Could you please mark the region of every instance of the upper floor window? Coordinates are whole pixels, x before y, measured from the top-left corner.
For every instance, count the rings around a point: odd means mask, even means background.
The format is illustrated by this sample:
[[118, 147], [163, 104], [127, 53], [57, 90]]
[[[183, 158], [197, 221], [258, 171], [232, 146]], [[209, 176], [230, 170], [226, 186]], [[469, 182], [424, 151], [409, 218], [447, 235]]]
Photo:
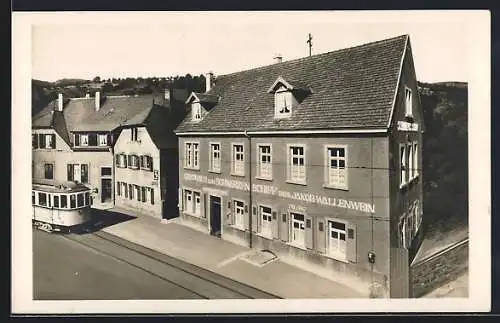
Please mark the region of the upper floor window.
[[139, 167], [139, 156], [135, 155], [131, 154], [133, 155], [128, 155], [128, 167], [134, 169], [138, 169]]
[[53, 179], [53, 164], [44, 164], [44, 178], [47, 179]]
[[99, 134], [98, 137], [98, 142], [99, 146], [106, 146], [108, 145], [107, 138], [107, 134]]
[[401, 186], [405, 185], [407, 181], [406, 178], [406, 170], [407, 166], [406, 155], [406, 145], [404, 144], [400, 144], [400, 157], [399, 155], [400, 161], [400, 186]]
[[89, 179], [88, 172], [88, 164], [68, 164], [67, 167], [67, 179], [68, 181], [72, 181], [84, 183], [88, 183]]
[[281, 88], [275, 92], [275, 116], [279, 118], [280, 117], [288, 117], [291, 115], [292, 107], [292, 93], [289, 91], [284, 87]]
[[237, 175], [244, 176], [245, 171], [244, 166], [244, 148], [242, 144], [233, 144], [232, 147], [232, 173], [233, 175]]
[[271, 145], [258, 145], [258, 149], [257, 172], [257, 176], [261, 178], [268, 179], [272, 179], [272, 158]]
[[405, 113], [406, 111], [405, 115], [409, 117], [411, 117], [413, 116], [412, 111], [412, 90], [407, 87], [405, 87]]
[[417, 177], [419, 173], [418, 156], [418, 143], [416, 142], [414, 143], [413, 144], [413, 159], [414, 157], [413, 166], [414, 170], [413, 173], [415, 179]]
[[326, 162], [326, 184], [331, 187], [347, 189], [347, 156], [346, 154], [347, 146], [330, 146], [326, 148], [327, 159]]
[[193, 121], [197, 121], [201, 120], [202, 115], [201, 108], [201, 104], [198, 102], [193, 102], [191, 106], [192, 110], [192, 119]]
[[414, 177], [414, 173], [413, 160], [414, 162], [413, 153], [413, 145], [412, 143], [408, 143], [407, 146], [407, 160], [408, 168], [408, 181], [411, 181]]
[[132, 128], [130, 129], [131, 133], [131, 141], [138, 141], [138, 129], [136, 128]]
[[199, 169], [199, 143], [195, 142], [185, 142], [184, 149], [184, 167], [187, 168], [195, 169]]
[[125, 154], [121, 153], [116, 155], [116, 165], [117, 167], [126, 168], [127, 166], [127, 156]]
[[153, 158], [150, 156], [144, 155], [140, 157], [141, 170], [142, 169], [143, 169], [151, 171], [153, 170]]
[[292, 182], [301, 184], [305, 184], [306, 180], [305, 155], [305, 146], [289, 146], [288, 151], [287, 166], [288, 180]]
[[210, 146], [210, 154], [209, 158], [210, 166], [210, 170], [214, 172], [220, 172], [221, 170], [221, 153], [220, 144], [218, 143], [211, 143]]
[[88, 134], [81, 134], [80, 136], [79, 134], [80, 141], [80, 145], [83, 146], [88, 146], [89, 144], [89, 138]]
[[39, 148], [44, 149], [55, 149], [56, 147], [56, 143], [55, 134], [38, 134], [34, 133], [36, 134], [32, 134], [32, 148], [35, 149]]

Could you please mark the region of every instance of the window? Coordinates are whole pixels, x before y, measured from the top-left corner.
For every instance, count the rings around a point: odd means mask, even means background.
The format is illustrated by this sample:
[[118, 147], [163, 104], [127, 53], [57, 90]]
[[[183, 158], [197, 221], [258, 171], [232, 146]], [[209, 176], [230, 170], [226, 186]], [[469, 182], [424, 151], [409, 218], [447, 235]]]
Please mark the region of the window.
[[201, 104], [198, 102], [193, 102], [191, 106], [192, 110], [192, 119], [193, 121], [197, 121], [201, 120]]
[[38, 134], [34, 133], [36, 134], [32, 134], [32, 149], [36, 149], [39, 148], [39, 138]]
[[35, 205], [36, 203], [35, 192], [32, 191], [32, 205]]
[[128, 155], [128, 167], [134, 169], [138, 169], [139, 167], [139, 157], [137, 155], [131, 154], [132, 155]]
[[292, 234], [291, 239], [292, 243], [297, 245], [300, 246], [304, 246], [305, 244], [305, 236], [304, 219], [304, 215], [295, 213], [291, 213], [292, 221]]
[[194, 198], [194, 214], [197, 216], [201, 216], [201, 194], [198, 192], [193, 192]]
[[60, 196], [61, 208], [67, 208], [67, 195], [62, 195]]
[[136, 128], [132, 128], [130, 129], [131, 133], [131, 141], [138, 141], [138, 129]]
[[59, 197], [58, 195], [54, 195], [53, 200], [54, 198], [53, 205], [54, 203], [54, 207], [59, 208]]
[[122, 183], [118, 181], [116, 184], [117, 188], [116, 189], [117, 196], [121, 196], [121, 191]]
[[261, 234], [267, 237], [272, 238], [272, 212], [271, 208], [264, 206], [259, 206], [259, 211], [261, 219], [260, 224], [261, 222]]
[[89, 144], [89, 138], [87, 134], [81, 134], [79, 135], [80, 139], [80, 145], [83, 146], [88, 146]]
[[44, 142], [44, 146], [43, 146], [40, 148], [53, 149], [55, 148], [55, 135], [53, 134], [46, 134], [44, 135], [40, 135], [40, 136], [45, 138]]
[[88, 192], [86, 192], [84, 196], [85, 198], [85, 205], [90, 205], [90, 193]]
[[150, 201], [153, 206], [154, 204], [154, 189], [152, 188], [150, 188]]
[[128, 184], [129, 198], [131, 201], [133, 198], [133, 189], [132, 184]]
[[235, 220], [235, 226], [236, 226], [243, 229], [244, 227], [244, 202], [236, 200], [234, 200], [234, 204]]
[[269, 145], [259, 145], [258, 148], [258, 160], [257, 162], [258, 166], [257, 171], [258, 177], [266, 179], [272, 179], [272, 159], [271, 146]]
[[210, 157], [209, 161], [210, 165], [210, 170], [214, 172], [220, 172], [221, 170], [221, 157], [220, 144], [210, 144]]
[[412, 117], [412, 91], [407, 87], [405, 87], [405, 100], [406, 116], [411, 117]]
[[116, 155], [116, 161], [117, 167], [122, 168], [126, 168], [127, 166], [127, 156], [125, 154], [121, 153]]
[[233, 144], [233, 148], [232, 169], [232, 174], [234, 175], [238, 175], [243, 176], [244, 174], [244, 148], [242, 144]]
[[67, 167], [67, 179], [68, 181], [72, 181], [84, 183], [88, 183], [88, 164], [68, 164]]
[[101, 176], [110, 176], [112, 175], [112, 171], [111, 167], [101, 167]]
[[347, 188], [347, 158], [346, 154], [347, 146], [335, 146], [333, 147], [327, 147], [326, 175], [327, 181], [327, 185], [338, 188]]
[[108, 142], [107, 144], [107, 134], [99, 134], [98, 137], [98, 145], [101, 146], [107, 146]]
[[305, 158], [305, 148], [302, 146], [290, 146], [288, 155], [288, 176], [290, 181], [298, 183], [305, 183], [306, 179]]
[[288, 117], [291, 115], [292, 103], [292, 93], [285, 88], [286, 87], [282, 87], [276, 91], [275, 94], [275, 116], [279, 118], [282, 117]]
[[140, 163], [141, 169], [152, 171], [153, 167], [153, 159], [151, 156], [143, 155], [144, 156], [140, 156]]
[[333, 257], [340, 260], [346, 260], [346, 227], [345, 223], [334, 221], [328, 221], [328, 253]]
[[77, 207], [83, 207], [84, 205], [84, 193], [81, 193], [77, 194]]
[[141, 190], [142, 202], [146, 202], [146, 187], [142, 186], [144, 187], [141, 187]]
[[413, 166], [414, 172], [413, 170], [414, 178], [416, 178], [417, 177], [419, 173], [418, 156], [418, 143], [415, 142], [413, 145], [413, 156], [414, 160], [413, 162]]
[[71, 194], [70, 196], [69, 194], [70, 200], [70, 208], [75, 208], [76, 206], [76, 198], [75, 194]]
[[408, 178], [410, 182], [413, 179], [414, 175], [413, 170], [414, 172], [413, 165], [413, 146], [411, 143], [407, 145], [407, 152], [408, 174]]
[[45, 206], [47, 206], [47, 194], [45, 193], [39, 192], [38, 195], [38, 205]]
[[128, 185], [126, 183], [122, 183], [123, 185], [124, 197], [127, 198], [128, 198], [128, 197], [129, 193], [128, 195], [129, 190], [128, 189]]
[[47, 179], [53, 179], [53, 164], [44, 164], [44, 178]]
[[141, 193], [140, 186], [136, 185], [134, 185], [135, 190], [135, 194], [137, 201], [141, 201]]
[[199, 144], [194, 142], [186, 142], [184, 148], [185, 148], [184, 153], [184, 166], [187, 168], [195, 169], [199, 169]]
[[406, 147], [404, 144], [400, 144], [400, 185], [402, 186], [406, 184]]

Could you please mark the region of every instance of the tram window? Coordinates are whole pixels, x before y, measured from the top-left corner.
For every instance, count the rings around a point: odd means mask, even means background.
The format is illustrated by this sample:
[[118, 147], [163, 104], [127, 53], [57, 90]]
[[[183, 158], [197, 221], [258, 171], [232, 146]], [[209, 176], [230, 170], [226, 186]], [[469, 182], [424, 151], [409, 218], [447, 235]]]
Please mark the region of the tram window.
[[32, 204], [35, 205], [36, 204], [35, 201], [35, 192], [32, 192]]
[[83, 193], [79, 193], [78, 195], [77, 193], [77, 207], [82, 207], [84, 204], [84, 195]]
[[87, 193], [85, 193], [85, 205], [90, 205], [90, 195], [87, 191]]
[[60, 199], [61, 208], [67, 208], [67, 197], [66, 195], [62, 195], [61, 194]]
[[54, 198], [53, 204], [54, 202], [54, 207], [60, 208], [59, 207], [59, 197], [58, 195], [54, 195], [53, 199]]
[[38, 196], [39, 205], [44, 206], [48, 205], [47, 204], [47, 197], [46, 193], [42, 193], [40, 192], [39, 191]]
[[76, 198], [75, 194], [71, 194], [70, 197], [70, 208], [75, 208], [76, 206]]

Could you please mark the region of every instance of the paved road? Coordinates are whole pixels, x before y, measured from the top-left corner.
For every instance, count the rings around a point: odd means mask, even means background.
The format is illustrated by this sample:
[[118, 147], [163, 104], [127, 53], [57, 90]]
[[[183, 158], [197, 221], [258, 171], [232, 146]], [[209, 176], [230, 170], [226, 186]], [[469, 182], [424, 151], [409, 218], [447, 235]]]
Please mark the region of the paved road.
[[34, 272], [34, 299], [40, 300], [127, 299], [209, 299], [264, 298], [274, 298], [274, 296], [195, 266], [145, 248], [102, 232], [66, 235], [50, 234], [37, 230], [33, 230]]

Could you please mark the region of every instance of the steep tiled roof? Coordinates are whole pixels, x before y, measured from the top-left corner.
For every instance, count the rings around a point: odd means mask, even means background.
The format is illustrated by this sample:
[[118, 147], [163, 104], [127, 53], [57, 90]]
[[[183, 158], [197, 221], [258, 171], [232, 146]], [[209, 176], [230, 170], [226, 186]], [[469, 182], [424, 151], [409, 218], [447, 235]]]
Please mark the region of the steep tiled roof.
[[[217, 78], [216, 83], [207, 94], [220, 96], [219, 102], [201, 121], [193, 122], [189, 113], [176, 130], [177, 132], [216, 131], [328, 129], [361, 129], [384, 128], [388, 126], [402, 59], [408, 36], [404, 35], [389, 39], [350, 48], [335, 51], [221, 76]], [[297, 106], [293, 109], [292, 116], [288, 119], [274, 120], [274, 95], [266, 92], [279, 76], [302, 87], [306, 85], [312, 92]]]
[[139, 96], [126, 96], [108, 97], [104, 99], [99, 110], [90, 114], [71, 130], [69, 131], [110, 131], [120, 126], [134, 125], [142, 123], [148, 115], [153, 105], [153, 95], [141, 95]]

